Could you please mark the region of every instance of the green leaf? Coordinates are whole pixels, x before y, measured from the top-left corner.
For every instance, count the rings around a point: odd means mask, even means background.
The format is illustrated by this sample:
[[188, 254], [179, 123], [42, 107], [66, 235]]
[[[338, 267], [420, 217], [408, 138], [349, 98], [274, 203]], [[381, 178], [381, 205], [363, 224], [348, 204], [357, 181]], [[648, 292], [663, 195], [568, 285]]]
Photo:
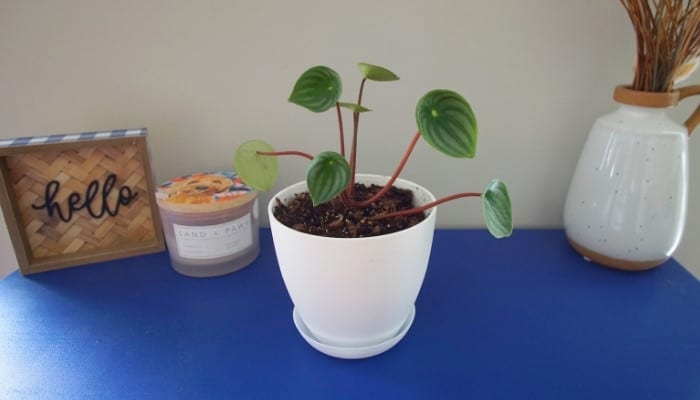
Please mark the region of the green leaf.
[[370, 80], [375, 81], [394, 81], [399, 80], [399, 77], [391, 71], [383, 67], [365, 63], [358, 63], [358, 66], [363, 77]]
[[353, 112], [357, 112], [361, 113], [366, 112], [372, 111], [371, 110], [360, 105], [353, 103], [339, 102], [338, 104], [342, 107], [347, 108], [353, 111]]
[[350, 167], [346, 159], [338, 153], [330, 151], [326, 151], [319, 154], [313, 159], [307, 170], [307, 185], [314, 206], [324, 203], [336, 197], [349, 185], [350, 179]]
[[466, 158], [473, 158], [475, 155], [477, 139], [477, 125], [476, 118], [468, 102], [458, 93], [448, 90], [433, 90], [422, 97], [416, 107], [416, 120], [419, 130], [426, 141], [440, 152], [453, 157]]
[[234, 163], [235, 169], [243, 181], [249, 186], [260, 191], [268, 191], [274, 186], [278, 173], [278, 161], [277, 156], [267, 156], [258, 154], [258, 152], [272, 152], [275, 150], [267, 143], [260, 140], [249, 140], [240, 145], [235, 154]]
[[511, 202], [506, 185], [498, 179], [494, 179], [488, 185], [482, 196], [482, 209], [485, 222], [490, 233], [496, 238], [501, 238], [510, 236], [513, 228]]
[[289, 98], [289, 102], [302, 106], [314, 112], [323, 112], [334, 106], [340, 97], [342, 92], [342, 83], [338, 73], [326, 66], [315, 66], [304, 72], [297, 81]]

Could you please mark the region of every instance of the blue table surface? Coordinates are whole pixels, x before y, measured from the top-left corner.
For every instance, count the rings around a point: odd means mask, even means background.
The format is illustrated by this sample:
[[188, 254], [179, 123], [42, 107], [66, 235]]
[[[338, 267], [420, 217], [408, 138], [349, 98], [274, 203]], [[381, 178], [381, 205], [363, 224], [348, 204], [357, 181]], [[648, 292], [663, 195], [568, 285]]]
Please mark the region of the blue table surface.
[[674, 260], [644, 273], [629, 273], [607, 269], [584, 261], [569, 247], [562, 230], [517, 230], [510, 239], [492, 240], [484, 230], [437, 230], [426, 280], [416, 303], [416, 319], [409, 333], [396, 347], [377, 357], [361, 360], [339, 360], [319, 353], [304, 342], [292, 323], [292, 305], [277, 267], [269, 230], [261, 229], [261, 256], [247, 268], [223, 277], [200, 279], [178, 275], [170, 266], [167, 252], [22, 277], [17, 272], [0, 281], [0, 398], [191, 399], [234, 398], [364, 398], [585, 399], [700, 399], [700, 282]]

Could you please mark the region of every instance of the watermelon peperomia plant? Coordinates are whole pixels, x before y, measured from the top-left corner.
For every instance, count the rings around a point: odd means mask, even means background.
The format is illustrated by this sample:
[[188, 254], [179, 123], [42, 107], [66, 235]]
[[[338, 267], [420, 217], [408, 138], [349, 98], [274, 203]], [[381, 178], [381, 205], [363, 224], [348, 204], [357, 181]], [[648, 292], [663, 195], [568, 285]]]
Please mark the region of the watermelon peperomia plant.
[[[310, 160], [306, 180], [309, 193], [315, 206], [339, 197], [346, 208], [362, 208], [382, 197], [391, 187], [400, 174], [416, 144], [421, 137], [437, 150], [449, 156], [463, 158], [474, 158], [477, 140], [477, 125], [475, 116], [468, 102], [458, 93], [448, 90], [433, 90], [424, 95], [417, 103], [415, 114], [418, 131], [413, 137], [397, 168], [382, 190], [369, 199], [361, 201], [353, 199], [356, 168], [359, 115], [370, 110], [361, 105], [366, 81], [394, 81], [399, 79], [397, 75], [385, 68], [365, 63], [358, 63], [362, 78], [356, 103], [339, 102], [342, 92], [342, 82], [337, 72], [327, 66], [315, 66], [304, 72], [294, 86], [289, 101], [315, 112], [324, 112], [334, 107], [337, 113], [340, 143], [339, 152], [325, 151], [315, 156], [301, 151], [276, 151], [263, 140], [251, 140], [243, 143], [236, 152], [234, 163], [239, 176], [250, 186], [261, 191], [269, 191], [274, 184], [278, 173], [277, 156], [292, 155], [304, 157]], [[472, 192], [458, 193], [419, 207], [382, 215], [375, 218], [384, 218], [422, 212], [445, 202], [465, 197], [481, 197], [484, 220], [489, 231], [496, 238], [508, 237], [512, 231], [512, 219], [511, 204], [506, 184], [495, 178], [486, 187], [484, 193]], [[349, 161], [346, 157], [344, 132], [341, 109], [350, 109], [353, 119], [353, 129]]]

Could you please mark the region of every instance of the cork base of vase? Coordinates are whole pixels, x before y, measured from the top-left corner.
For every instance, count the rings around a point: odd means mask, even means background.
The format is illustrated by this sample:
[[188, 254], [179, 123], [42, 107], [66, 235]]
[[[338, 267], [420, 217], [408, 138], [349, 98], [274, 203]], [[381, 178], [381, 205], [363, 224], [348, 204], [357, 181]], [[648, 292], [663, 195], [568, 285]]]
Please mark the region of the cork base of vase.
[[597, 252], [587, 248], [577, 243], [570, 238], [567, 237], [568, 241], [572, 248], [587, 260], [606, 267], [627, 271], [642, 271], [651, 269], [662, 264], [670, 258], [668, 257], [662, 259], [646, 261], [633, 261], [625, 259], [611, 257]]

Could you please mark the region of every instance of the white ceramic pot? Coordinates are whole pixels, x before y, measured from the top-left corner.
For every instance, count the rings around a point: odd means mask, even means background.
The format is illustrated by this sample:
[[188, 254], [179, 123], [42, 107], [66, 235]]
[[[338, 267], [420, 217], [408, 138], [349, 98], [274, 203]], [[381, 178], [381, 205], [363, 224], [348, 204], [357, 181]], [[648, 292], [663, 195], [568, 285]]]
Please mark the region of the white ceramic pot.
[[[401, 231], [381, 236], [362, 238], [331, 238], [301, 233], [282, 224], [275, 219], [272, 211], [276, 204], [276, 198], [285, 203], [297, 193], [306, 191], [306, 182], [300, 182], [284, 189], [274, 196], [268, 205], [272, 235], [280, 270], [288, 292], [294, 304], [294, 320], [296, 327], [309, 344], [325, 354], [342, 358], [361, 358], [373, 356], [393, 347], [408, 331], [414, 316], [414, 304], [419, 292], [427, 269], [436, 219], [436, 208], [427, 211], [427, 218], [419, 224]], [[424, 188], [414, 183], [399, 179], [394, 186], [414, 191], [415, 204], [421, 205], [435, 200], [434, 196]], [[389, 179], [385, 176], [358, 174], [358, 183], [383, 185]]]
[[[671, 120], [664, 105], [674, 105], [678, 100], [678, 94], [646, 94], [618, 87], [615, 99], [623, 104], [618, 110], [598, 119], [593, 126], [580, 157], [569, 188], [564, 210], [564, 225], [568, 239], [574, 248], [585, 257], [605, 266], [628, 270], [644, 270], [661, 264], [671, 256], [682, 238], [686, 217], [688, 178], [688, 131], [686, 127]], [[669, 102], [651, 106], [637, 106], [638, 97], [655, 98], [661, 96], [670, 97]]]

